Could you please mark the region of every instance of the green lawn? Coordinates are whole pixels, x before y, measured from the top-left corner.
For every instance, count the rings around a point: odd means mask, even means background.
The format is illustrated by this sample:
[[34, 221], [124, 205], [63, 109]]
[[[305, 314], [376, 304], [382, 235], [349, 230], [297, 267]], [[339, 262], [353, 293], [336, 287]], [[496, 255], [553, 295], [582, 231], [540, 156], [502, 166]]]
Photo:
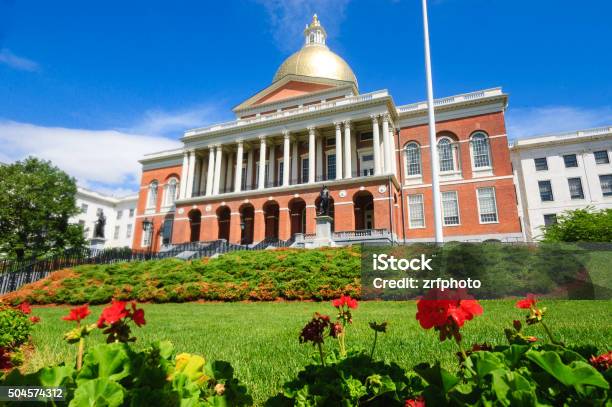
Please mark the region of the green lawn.
[[[328, 303], [278, 302], [274, 303], [213, 303], [145, 304], [147, 326], [133, 330], [138, 339], [135, 346], [144, 346], [156, 340], [171, 340], [178, 351], [198, 353], [208, 358], [225, 360], [232, 363], [238, 376], [248, 387], [258, 405], [279, 390], [283, 382], [295, 375], [308, 360], [313, 350], [310, 345], [300, 345], [297, 339], [301, 328], [316, 310], [334, 316], [334, 310]], [[368, 349], [373, 335], [367, 322], [388, 320], [391, 329], [379, 342], [377, 356], [409, 368], [419, 362], [440, 359], [448, 369], [457, 366], [452, 356], [457, 349], [450, 341], [440, 344], [435, 333], [421, 329], [415, 319], [415, 302], [362, 302], [354, 313], [354, 324], [348, 331], [347, 344]], [[612, 348], [612, 301], [543, 301], [543, 305], [548, 307], [547, 321], [554, 334], [568, 345], [592, 343], [602, 350]], [[34, 308], [33, 314], [41, 317], [41, 322], [34, 327], [33, 338], [35, 351], [26, 361], [25, 370], [35, 370], [47, 364], [74, 360], [76, 346], [66, 344], [62, 338], [63, 333], [73, 325], [60, 319], [67, 314], [68, 307]], [[503, 328], [511, 325], [513, 319], [524, 319], [524, 310], [515, 309], [513, 301], [490, 300], [482, 302], [485, 314], [468, 323], [463, 331], [466, 343], [483, 342], [494, 344], [505, 344]], [[526, 333], [544, 338], [540, 327], [528, 327]], [[102, 306], [95, 306], [87, 322], [93, 322], [100, 312]], [[100, 342], [103, 338], [100, 332], [95, 332], [89, 341]]]

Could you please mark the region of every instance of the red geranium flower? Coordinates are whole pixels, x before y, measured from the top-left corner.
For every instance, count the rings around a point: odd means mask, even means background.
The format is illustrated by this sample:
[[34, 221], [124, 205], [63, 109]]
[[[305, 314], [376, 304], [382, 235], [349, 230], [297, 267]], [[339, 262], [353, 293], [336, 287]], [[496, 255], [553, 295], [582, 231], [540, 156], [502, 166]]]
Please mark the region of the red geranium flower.
[[528, 294], [526, 298], [521, 300], [517, 301], [516, 306], [517, 308], [524, 309], [529, 309], [536, 306], [537, 300], [534, 294]]
[[17, 310], [18, 309], [25, 314], [30, 314], [32, 310], [30, 304], [27, 302], [23, 302], [17, 306]]
[[69, 311], [69, 315], [62, 317], [63, 320], [70, 321], [76, 321], [77, 323], [84, 319], [91, 313], [89, 309], [87, 304], [84, 305], [79, 307], [75, 307], [73, 308]]
[[40, 322], [40, 317], [36, 316], [32, 316], [28, 319], [34, 324]]
[[611, 368], [612, 368], [612, 351], [607, 352], [598, 356], [592, 356], [589, 360], [590, 364], [598, 370], [604, 372]]
[[144, 316], [144, 310], [142, 309], [137, 309], [136, 306], [135, 302], [131, 302], [132, 309], [132, 313], [131, 317], [132, 319], [136, 324], [139, 327], [146, 324], [146, 322]]
[[341, 297], [332, 301], [332, 305], [337, 308], [341, 308], [346, 305], [347, 306], [352, 309], [356, 309], [358, 305], [358, 304], [357, 300], [352, 298], [349, 296], [341, 295]]
[[423, 397], [421, 396], [420, 396], [415, 399], [412, 399], [406, 400], [405, 407], [426, 407], [425, 401]]
[[112, 304], [103, 310], [97, 324], [99, 328], [103, 327], [107, 324], [111, 325], [121, 320], [129, 315], [129, 312], [126, 308], [126, 302], [123, 301], [113, 300]]
[[483, 308], [477, 301], [470, 297], [457, 291], [446, 290], [446, 291], [431, 290], [418, 301], [416, 318], [424, 329], [436, 328], [440, 328], [446, 325], [451, 321], [461, 328], [466, 321], [473, 319], [472, 317], [483, 314]]

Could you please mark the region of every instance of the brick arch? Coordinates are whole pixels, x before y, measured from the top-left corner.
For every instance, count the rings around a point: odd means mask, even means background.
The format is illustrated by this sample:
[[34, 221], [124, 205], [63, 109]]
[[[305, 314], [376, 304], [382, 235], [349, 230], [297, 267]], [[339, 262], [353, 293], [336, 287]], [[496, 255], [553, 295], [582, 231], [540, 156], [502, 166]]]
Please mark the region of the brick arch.
[[279, 238], [279, 231], [280, 207], [279, 203], [275, 200], [267, 200], [262, 206], [263, 213], [264, 217], [265, 231], [265, 238]]
[[229, 206], [225, 205], [221, 205], [216, 210], [218, 229], [218, 239], [224, 239], [229, 241], [230, 236], [231, 214], [231, 210]]
[[253, 243], [254, 235], [254, 228], [255, 208], [253, 204], [249, 203], [244, 203], [239, 206], [238, 212], [240, 216], [240, 228], [241, 232], [240, 239], [240, 244], [249, 244]]
[[353, 195], [355, 226], [355, 230], [370, 229], [374, 229], [375, 220], [374, 217], [374, 196], [370, 191], [366, 190], [358, 191]]

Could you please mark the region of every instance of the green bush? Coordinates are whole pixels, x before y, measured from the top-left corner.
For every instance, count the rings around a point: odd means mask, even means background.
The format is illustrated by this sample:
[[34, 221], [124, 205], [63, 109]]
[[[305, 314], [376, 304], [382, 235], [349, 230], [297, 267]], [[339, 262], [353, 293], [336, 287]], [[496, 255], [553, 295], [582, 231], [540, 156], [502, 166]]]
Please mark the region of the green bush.
[[104, 406], [108, 407], [129, 406], [247, 406], [252, 404], [252, 399], [248, 394], [245, 387], [233, 376], [233, 369], [229, 363], [220, 361], [205, 361], [203, 357], [185, 353], [174, 356], [174, 351], [170, 342], [157, 343], [149, 348], [139, 352], [133, 350], [125, 343], [116, 342], [109, 344], [104, 344], [93, 347], [86, 352], [81, 370], [77, 370], [73, 367], [62, 364], [43, 368], [37, 372], [25, 375], [14, 369], [0, 382], [4, 386], [61, 386], [66, 388], [66, 399], [71, 407]]
[[334, 298], [344, 293], [355, 295], [360, 291], [360, 250], [356, 248], [335, 248], [318, 250], [283, 249], [270, 251], [244, 251], [229, 253], [214, 259], [205, 259], [190, 261], [171, 259], [102, 265], [84, 265], [73, 269], [70, 277], [50, 285], [43, 281], [9, 295], [9, 300], [14, 303], [26, 301], [36, 304], [52, 303], [63, 304], [78, 304], [82, 303], [97, 304], [107, 303], [113, 298], [126, 300], [150, 301], [159, 303], [201, 300], [222, 301], [236, 301], [251, 300], [271, 301], [280, 298], [290, 300], [325, 300]]
[[18, 310], [7, 307], [0, 307], [0, 348], [13, 349], [17, 348], [28, 340], [31, 332], [32, 323], [27, 315]]

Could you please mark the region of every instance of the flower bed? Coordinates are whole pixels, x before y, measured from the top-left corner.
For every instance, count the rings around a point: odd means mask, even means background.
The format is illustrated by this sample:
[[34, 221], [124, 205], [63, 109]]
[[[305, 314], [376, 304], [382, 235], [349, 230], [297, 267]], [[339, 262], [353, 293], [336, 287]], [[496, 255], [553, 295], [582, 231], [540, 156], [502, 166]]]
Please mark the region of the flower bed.
[[338, 297], [342, 292], [355, 295], [359, 292], [360, 248], [335, 248], [318, 250], [285, 249], [270, 251], [249, 251], [229, 253], [214, 259], [204, 259], [187, 262], [176, 259], [154, 261], [81, 266], [55, 273], [45, 279], [5, 296], [5, 300], [12, 303], [27, 301], [33, 304], [102, 304], [110, 302], [112, 298], [145, 302], [181, 302], [198, 300], [219, 301], [272, 301], [277, 299], [296, 300], [326, 300]]

